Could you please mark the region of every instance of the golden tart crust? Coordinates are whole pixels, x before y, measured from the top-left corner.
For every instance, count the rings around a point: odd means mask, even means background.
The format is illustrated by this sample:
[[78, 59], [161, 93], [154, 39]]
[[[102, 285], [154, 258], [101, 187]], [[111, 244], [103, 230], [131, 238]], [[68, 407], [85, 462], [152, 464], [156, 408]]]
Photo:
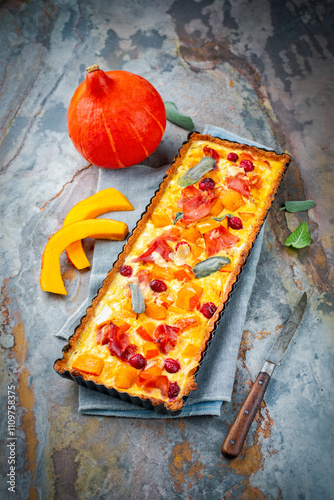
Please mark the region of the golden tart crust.
[[[56, 361], [55, 368], [60, 375], [68, 374], [129, 395], [151, 403], [154, 407], [163, 404], [167, 411], [181, 410], [184, 397], [197, 388], [194, 377], [206, 347], [234, 284], [260, 229], [290, 159], [288, 154], [278, 155], [272, 152], [194, 132], [181, 148], [159, 189], [125, 245], [123, 250], [69, 341], [62, 358]], [[144, 368], [135, 368], [129, 364], [129, 355], [126, 359], [119, 356], [106, 343], [102, 344], [98, 332], [111, 322], [116, 329], [125, 327], [125, 338], [134, 350], [128, 352], [140, 353], [147, 360]], [[180, 177], [205, 156], [217, 157], [216, 168], [202, 175], [215, 181], [214, 189], [201, 190], [197, 180], [190, 189], [179, 186]], [[206, 277], [196, 279], [191, 269], [199, 262], [215, 256], [228, 257], [231, 263]], [[137, 314], [131, 311], [129, 281], [139, 286], [145, 299], [145, 313]], [[148, 261], [141, 260], [156, 238], [163, 239], [171, 250], [170, 255], [163, 250], [151, 253]], [[166, 341], [166, 337], [157, 335], [159, 325], [179, 328], [171, 344]], [[162, 277], [167, 289], [164, 294], [151, 289], [150, 282], [155, 276]], [[188, 200], [196, 197], [204, 200], [198, 213], [192, 209], [186, 213]], [[181, 367], [174, 374], [166, 370], [166, 359], [177, 361]], [[227, 222], [232, 215], [242, 221], [242, 229], [233, 229]], [[180, 256], [177, 250], [181, 241], [187, 242], [191, 251]], [[122, 276], [119, 271], [125, 265], [131, 266], [133, 273], [130, 277]], [[214, 304], [210, 317], [206, 317], [201, 310], [208, 303]], [[245, 160], [252, 163], [254, 169], [246, 172], [239, 163]], [[175, 216], [185, 206], [185, 220], [180, 218], [175, 222]], [[139, 328], [145, 328], [151, 340], [138, 335]], [[232, 152], [238, 155], [238, 161], [227, 161], [227, 155]], [[172, 385], [177, 385], [179, 393], [168, 390]]]

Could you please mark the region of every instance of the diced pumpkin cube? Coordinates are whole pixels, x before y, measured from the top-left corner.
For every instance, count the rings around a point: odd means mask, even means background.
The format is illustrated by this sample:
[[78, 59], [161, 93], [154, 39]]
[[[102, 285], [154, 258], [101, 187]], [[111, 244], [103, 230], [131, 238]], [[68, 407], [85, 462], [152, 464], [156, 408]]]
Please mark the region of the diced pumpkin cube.
[[230, 211], [233, 212], [237, 210], [243, 205], [244, 205], [244, 201], [241, 195], [241, 194], [234, 190], [223, 190], [222, 192], [221, 190], [220, 198], [225, 208]]
[[195, 345], [190, 343], [183, 349], [182, 353], [182, 357], [185, 358], [193, 358], [197, 353], [199, 349], [198, 346]]
[[185, 329], [191, 328], [198, 325], [198, 321], [196, 317], [190, 317], [186, 318], [183, 318], [177, 321], [174, 326], [178, 327], [182, 331], [187, 330]]
[[148, 332], [143, 326], [139, 326], [136, 330], [136, 332], [143, 340], [147, 341], [151, 341], [153, 339], [151, 335]]
[[149, 366], [149, 367], [141, 371], [140, 374], [138, 383], [140, 384], [146, 380], [160, 376], [162, 373], [162, 368], [157, 365], [158, 364], [153, 364], [153, 366]]
[[167, 316], [167, 310], [163, 305], [159, 305], [155, 303], [150, 303], [146, 305], [145, 312], [146, 316], [150, 317], [152, 319], [161, 320], [166, 318]]
[[136, 383], [138, 376], [138, 370], [135, 368], [124, 363], [124, 365], [117, 370], [115, 377], [115, 383], [116, 387], [124, 389], [128, 389]]
[[189, 269], [185, 268], [181, 268], [174, 272], [174, 277], [179, 281], [186, 282], [191, 280], [194, 276], [193, 272]]
[[219, 222], [213, 219], [207, 219], [209, 220], [202, 221], [196, 224], [196, 228], [200, 231], [201, 234], [207, 233], [206, 232], [216, 228], [221, 224]]
[[210, 214], [214, 216], [218, 216], [222, 211], [224, 208], [223, 204], [220, 198], [218, 198], [211, 209], [211, 210]]
[[154, 264], [154, 265], [151, 272], [151, 279], [158, 279], [167, 280], [171, 278], [172, 276], [172, 272], [169, 268], [165, 268], [160, 266], [156, 264]]
[[201, 296], [203, 292], [203, 288], [200, 286], [192, 282], [188, 282], [179, 291], [175, 302], [175, 306], [186, 310], [191, 311], [195, 309], [199, 302]]
[[121, 332], [126, 332], [131, 326], [130, 324], [126, 322], [122, 319], [113, 319], [113, 323], [120, 328]]
[[242, 212], [238, 212], [238, 214], [242, 219], [243, 221], [247, 221], [251, 219], [253, 216], [254, 218], [254, 213]]
[[149, 359], [156, 357], [159, 355], [159, 350], [156, 348], [152, 349], [147, 350], [146, 354], [146, 358]]
[[131, 318], [136, 318], [136, 313], [133, 312], [130, 299], [123, 305], [122, 310], [122, 314], [124, 317]]
[[173, 294], [161, 293], [159, 295], [159, 300], [162, 301], [162, 305], [167, 308], [174, 302], [174, 297], [171, 295]]
[[143, 344], [143, 354], [146, 359], [150, 359], [159, 355], [159, 351], [155, 344], [152, 342], [147, 342]]
[[104, 361], [100, 357], [86, 354], [82, 354], [77, 357], [72, 364], [72, 368], [92, 375], [100, 375], [104, 365]]
[[150, 335], [152, 336], [154, 331], [156, 327], [156, 325], [155, 323], [151, 321], [146, 321], [148, 322], [143, 323], [143, 325], [142, 325], [149, 334]]
[[169, 306], [168, 310], [169, 312], [173, 312], [179, 314], [184, 314], [184, 310], [180, 308], [175, 306], [176, 305], [172, 305], [170, 306]]
[[192, 256], [194, 259], [198, 259], [202, 254], [205, 249], [197, 245], [193, 245], [192, 248]]
[[151, 220], [155, 227], [158, 228], [164, 227], [172, 224], [171, 218], [164, 214], [155, 214], [153, 213], [151, 217]]
[[182, 234], [182, 238], [188, 242], [193, 243], [195, 243], [199, 237], [200, 239], [201, 237], [201, 233], [197, 230], [195, 226], [192, 226], [185, 229]]

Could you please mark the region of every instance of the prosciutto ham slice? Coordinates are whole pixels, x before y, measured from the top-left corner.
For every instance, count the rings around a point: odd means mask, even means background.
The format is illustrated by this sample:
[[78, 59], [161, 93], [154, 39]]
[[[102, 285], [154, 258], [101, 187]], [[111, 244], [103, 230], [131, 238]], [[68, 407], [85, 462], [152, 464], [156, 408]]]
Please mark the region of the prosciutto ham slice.
[[124, 360], [128, 360], [136, 351], [137, 347], [131, 344], [130, 343], [128, 334], [121, 328], [111, 322], [102, 326], [97, 330], [96, 337], [97, 343], [103, 345], [107, 345], [111, 355], [117, 356], [119, 358]]
[[231, 189], [232, 189], [238, 192], [243, 196], [249, 198], [250, 192], [250, 186], [248, 178], [244, 176], [239, 176], [239, 174], [236, 175], [238, 176], [231, 177], [227, 177], [226, 180], [227, 186]]
[[191, 185], [182, 190], [182, 194], [180, 200], [179, 198], [178, 207], [182, 210], [183, 214], [182, 222], [187, 223], [193, 222], [198, 220], [209, 215], [211, 209], [217, 198], [217, 195], [213, 191], [209, 192], [202, 192], [195, 187], [196, 186]]
[[169, 382], [168, 377], [162, 374], [162, 369], [155, 365], [141, 371], [138, 377], [138, 385], [147, 389], [152, 389], [156, 388], [160, 389], [162, 396], [165, 397], [168, 395]]
[[173, 251], [172, 247], [166, 241], [170, 241], [174, 242], [180, 240], [180, 232], [178, 228], [171, 228], [170, 230], [166, 230], [159, 236], [153, 240], [146, 251], [140, 256], [133, 260], [133, 262], [155, 262], [153, 254], [154, 252], [158, 253], [162, 256], [165, 261], [171, 260], [170, 255]]
[[164, 324], [162, 324], [157, 326], [153, 332], [153, 336], [154, 342], [158, 344], [159, 348], [162, 353], [166, 354], [172, 349], [176, 346], [177, 342], [178, 335], [180, 328]]
[[213, 229], [209, 231], [204, 234], [204, 238], [206, 247], [206, 252], [209, 257], [215, 255], [221, 251], [221, 250], [233, 247], [239, 240], [239, 238], [232, 234], [223, 226], [218, 227]]

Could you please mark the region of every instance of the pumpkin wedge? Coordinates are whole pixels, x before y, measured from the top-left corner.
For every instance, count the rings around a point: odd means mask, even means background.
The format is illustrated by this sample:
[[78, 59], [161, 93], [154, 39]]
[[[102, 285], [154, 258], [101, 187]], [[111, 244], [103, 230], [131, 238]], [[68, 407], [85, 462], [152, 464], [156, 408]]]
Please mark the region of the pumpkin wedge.
[[41, 287], [43, 291], [67, 295], [62, 278], [59, 259], [62, 252], [72, 243], [87, 237], [115, 240], [124, 240], [128, 232], [128, 226], [123, 222], [106, 219], [88, 219], [83, 221], [79, 221], [62, 228], [50, 238], [43, 252], [40, 281]]
[[[110, 212], [117, 211], [129, 211], [134, 210], [132, 205], [122, 193], [114, 188], [109, 188], [100, 191], [76, 204], [68, 213], [63, 223], [63, 227], [78, 221], [95, 218], [100, 215]], [[82, 247], [81, 239], [73, 243], [66, 248], [67, 255], [72, 264], [79, 270], [91, 266]]]

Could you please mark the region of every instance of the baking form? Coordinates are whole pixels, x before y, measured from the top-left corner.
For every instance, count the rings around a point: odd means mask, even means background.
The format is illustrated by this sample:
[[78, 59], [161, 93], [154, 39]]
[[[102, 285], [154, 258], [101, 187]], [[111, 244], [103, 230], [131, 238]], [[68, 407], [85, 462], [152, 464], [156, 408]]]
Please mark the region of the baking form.
[[[212, 338], [222, 317], [224, 307], [236, 283], [246, 259], [258, 233], [273, 199], [283, 173], [291, 158], [287, 155], [276, 156], [276, 153], [267, 151], [233, 142], [225, 141], [206, 135], [201, 135], [197, 133], [191, 133], [188, 140], [181, 148], [173, 164], [168, 170], [166, 176], [131, 235], [123, 250], [119, 256], [113, 268], [108, 275], [97, 295], [70, 339], [68, 344], [63, 349], [64, 357], [56, 361], [55, 366], [56, 371], [63, 377], [71, 379], [84, 386], [146, 408], [167, 414], [176, 415], [180, 413], [183, 404], [189, 393], [196, 388], [195, 378], [202, 363], [203, 358], [209, 346], [209, 342]], [[130, 250], [145, 227], [147, 221], [163, 195], [167, 186], [177, 170], [190, 146], [202, 141], [208, 141], [212, 147], [216, 144], [247, 153], [259, 155], [264, 155], [264, 158], [275, 160], [279, 159], [282, 164], [282, 168], [271, 186], [270, 196], [266, 200], [264, 209], [261, 213], [261, 217], [254, 221], [251, 234], [252, 238], [246, 240], [247, 244], [243, 250], [233, 274], [233, 278], [226, 289], [217, 310], [210, 320], [206, 332], [205, 342], [202, 343], [201, 351], [196, 358], [197, 363], [196, 370], [187, 382], [187, 387], [177, 404], [166, 404], [149, 397], [141, 398], [99, 383], [98, 377], [88, 376], [68, 367], [67, 360], [71, 351], [75, 345], [86, 325], [93, 316], [95, 308], [106, 292], [114, 277], [118, 272]]]

